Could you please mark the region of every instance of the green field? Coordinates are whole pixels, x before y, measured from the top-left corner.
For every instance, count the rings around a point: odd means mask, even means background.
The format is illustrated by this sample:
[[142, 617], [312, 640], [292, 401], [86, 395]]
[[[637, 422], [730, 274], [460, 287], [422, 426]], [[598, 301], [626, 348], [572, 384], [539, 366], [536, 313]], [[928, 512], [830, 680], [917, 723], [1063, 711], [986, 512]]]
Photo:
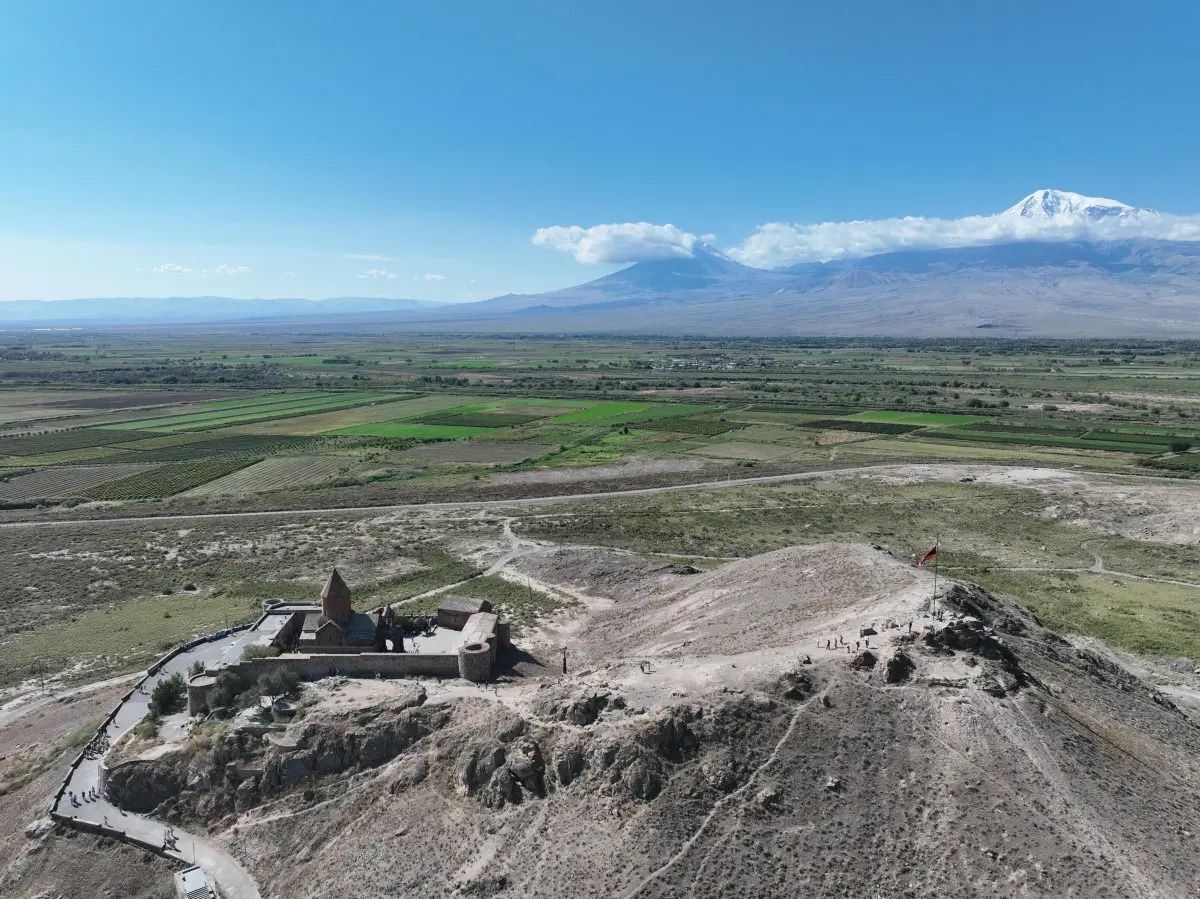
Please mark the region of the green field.
[[624, 424], [696, 413], [712, 411], [713, 407], [696, 405], [632, 402], [600, 402], [575, 412], [557, 416], [554, 420], [556, 424], [584, 424], [593, 425]]
[[1147, 444], [1128, 441], [1096, 440], [1074, 437], [1024, 433], [1008, 433], [1001, 431], [992, 431], [982, 432], [956, 428], [939, 430], [935, 436], [939, 439], [970, 440], [985, 442], [1019, 444], [1035, 446], [1052, 446], [1120, 452], [1151, 454], [1164, 452], [1168, 448], [1160, 444]]
[[856, 432], [895, 435], [909, 433], [918, 429], [921, 425], [913, 424], [907, 424], [891, 421], [881, 421], [870, 419], [865, 420], [857, 419], [816, 419], [797, 422], [795, 426], [807, 429], [824, 430], [840, 430]]
[[433, 425], [447, 425], [465, 427], [498, 428], [518, 426], [542, 419], [543, 415], [531, 414], [496, 412], [475, 412], [454, 414], [449, 413], [427, 416], [417, 420], [418, 423]]
[[236, 424], [243, 424], [342, 409], [379, 402], [385, 402], [393, 397], [386, 394], [368, 393], [313, 395], [230, 405], [233, 401], [223, 401], [219, 408], [207, 408], [201, 411], [134, 420], [104, 425], [106, 429], [148, 429], [165, 432], [205, 430]]
[[904, 424], [928, 427], [945, 427], [983, 421], [986, 419], [982, 416], [965, 414], [924, 412], [890, 411], [868, 411], [846, 417], [851, 420], [874, 422]]
[[342, 429], [333, 433], [344, 435], [355, 435], [423, 440], [453, 440], [473, 437], [488, 433], [491, 429], [487, 427], [473, 427], [446, 425], [431, 425], [402, 421], [392, 421], [360, 425]]
[[[978, 482], [906, 484], [854, 474], [837, 483], [686, 491], [517, 511], [516, 532], [532, 537], [684, 555], [747, 555], [797, 543], [841, 538], [915, 553], [930, 532], [946, 534], [946, 572], [1006, 592], [1063, 629], [1092, 634], [1135, 652], [1200, 657], [1194, 618], [1200, 591], [1143, 577], [1200, 583], [1200, 557], [1186, 522], [1165, 542], [1111, 536], [1145, 534], [1162, 516], [1132, 483], [1175, 495], [1200, 473], [1200, 344], [1140, 341], [723, 339], [422, 335], [379, 333], [352, 324], [344, 334], [265, 328], [164, 331], [8, 332], [0, 381], [0, 516], [13, 523], [54, 521], [53, 529], [9, 528], [0, 561], [21, 595], [6, 607], [11, 635], [0, 638], [0, 680], [16, 678], [39, 654], [68, 665], [75, 646], [93, 672], [137, 667], [159, 642], [183, 639], [232, 610], [250, 615], [254, 598], [313, 598], [328, 566], [344, 566], [361, 609], [478, 575], [474, 562], [448, 550], [501, 534], [495, 518], [373, 515], [348, 510], [647, 488], [883, 465], [981, 465]], [[1121, 487], [1128, 515], [1106, 522], [1119, 501], [986, 487], [997, 466], [1054, 468]], [[496, 579], [477, 577], [461, 590], [489, 596], [517, 620], [532, 623], [553, 604]], [[1096, 551], [1117, 576], [1089, 571]], [[93, 633], [108, 617], [120, 633]]]

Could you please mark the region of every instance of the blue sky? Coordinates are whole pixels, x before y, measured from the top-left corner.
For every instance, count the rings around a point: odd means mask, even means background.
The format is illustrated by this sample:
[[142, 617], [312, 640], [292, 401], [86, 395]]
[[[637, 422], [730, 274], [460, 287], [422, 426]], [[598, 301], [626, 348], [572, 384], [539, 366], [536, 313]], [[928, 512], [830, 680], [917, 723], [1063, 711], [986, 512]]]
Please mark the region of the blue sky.
[[973, 2], [494, 2], [64, 2], [43, 0], [0, 6], [0, 299], [127, 295], [335, 296], [378, 295], [454, 300], [567, 286], [606, 273], [614, 264], [586, 264], [530, 241], [540, 227], [632, 222], [667, 223], [733, 248], [764, 223], [837, 221], [912, 215], [947, 218], [997, 212], [1037, 187], [1057, 187], [1177, 213], [1200, 212], [1197, 44], [1200, 6], [1185, 3]]

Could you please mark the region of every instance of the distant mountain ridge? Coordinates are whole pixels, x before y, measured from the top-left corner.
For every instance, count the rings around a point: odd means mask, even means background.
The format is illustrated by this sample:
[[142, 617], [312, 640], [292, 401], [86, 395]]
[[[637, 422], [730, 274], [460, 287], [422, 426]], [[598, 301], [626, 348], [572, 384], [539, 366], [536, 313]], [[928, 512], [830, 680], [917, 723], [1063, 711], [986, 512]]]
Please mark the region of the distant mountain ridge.
[[1081, 238], [1078, 233], [1136, 234], [1138, 222], [1162, 220], [1162, 214], [1111, 200], [1046, 189], [1036, 191], [988, 221], [1020, 221], [1016, 233], [1038, 235], [1043, 224], [1054, 238], [1031, 238], [940, 249], [909, 249], [832, 262], [807, 262], [772, 270], [749, 267], [712, 248], [700, 245], [687, 257], [642, 262], [582, 284], [538, 294], [504, 296], [460, 305], [366, 298], [243, 300], [208, 298], [184, 300], [76, 300], [47, 303], [0, 303], [0, 322], [119, 324], [292, 320], [427, 331], [579, 333], [590, 332], [749, 336], [941, 336], [989, 334], [1067, 337], [1200, 337], [1200, 241], [1162, 240], [1137, 237], [1104, 240]]
[[354, 297], [339, 297], [323, 299], [288, 298], [244, 299], [213, 296], [197, 297], [147, 298], [98, 298], [51, 300], [32, 300], [0, 302], [0, 324], [29, 323], [59, 324], [84, 323], [143, 324], [219, 322], [377, 312], [405, 312], [435, 308], [440, 304], [422, 300]]

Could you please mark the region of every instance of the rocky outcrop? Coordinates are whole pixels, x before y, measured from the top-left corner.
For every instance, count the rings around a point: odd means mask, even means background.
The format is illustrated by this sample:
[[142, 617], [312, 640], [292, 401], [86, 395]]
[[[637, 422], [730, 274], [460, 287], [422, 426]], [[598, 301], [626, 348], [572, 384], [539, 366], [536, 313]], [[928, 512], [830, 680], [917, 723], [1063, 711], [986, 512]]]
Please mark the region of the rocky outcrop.
[[390, 761], [420, 740], [446, 725], [451, 716], [450, 708], [443, 706], [408, 708], [382, 715], [366, 725], [342, 729], [327, 725], [313, 725], [302, 731], [298, 747], [292, 750], [274, 749], [265, 756], [260, 785], [264, 793], [270, 795], [289, 789], [313, 777], [378, 767]]
[[115, 767], [109, 772], [106, 781], [106, 794], [115, 805], [133, 812], [150, 813], [167, 799], [185, 791], [188, 779], [186, 766], [168, 758], [151, 761], [131, 761]]
[[856, 670], [868, 671], [873, 670], [878, 661], [877, 656], [869, 650], [865, 650], [852, 658], [849, 663], [850, 668]]
[[[273, 797], [320, 778], [379, 767], [446, 725], [453, 714], [448, 706], [424, 707], [425, 692], [418, 689], [383, 708], [348, 719], [337, 717], [325, 721], [292, 725], [283, 739], [278, 732], [260, 724], [241, 723], [222, 735], [200, 734], [178, 750], [150, 760], [136, 760], [115, 766], [106, 782], [109, 798], [122, 808], [176, 820], [196, 816], [210, 818], [251, 808], [266, 798]], [[424, 778], [418, 767], [410, 773], [410, 784]]]
[[1009, 603], [1005, 603], [980, 588], [956, 586], [949, 596], [953, 604], [964, 611], [943, 624], [927, 629], [922, 636], [923, 650], [928, 653], [947, 656], [965, 654], [964, 664], [980, 669], [968, 680], [969, 684], [995, 697], [1004, 697], [1038, 681], [1022, 666], [1015, 651], [1009, 644], [1009, 638], [1026, 639], [1036, 633], [1049, 634], [1033, 618]]
[[813, 681], [811, 675], [803, 671], [792, 671], [784, 674], [780, 680], [780, 688], [785, 698], [791, 700], [801, 700], [806, 698], [813, 692]]
[[625, 700], [619, 695], [606, 691], [593, 691], [582, 695], [564, 697], [558, 696], [546, 697], [536, 704], [535, 708], [540, 715], [551, 720], [562, 721], [579, 726], [585, 727], [595, 723], [607, 709], [622, 710], [626, 708]]
[[885, 683], [894, 684], [906, 681], [915, 670], [915, 664], [909, 655], [901, 650], [897, 650], [885, 664]]

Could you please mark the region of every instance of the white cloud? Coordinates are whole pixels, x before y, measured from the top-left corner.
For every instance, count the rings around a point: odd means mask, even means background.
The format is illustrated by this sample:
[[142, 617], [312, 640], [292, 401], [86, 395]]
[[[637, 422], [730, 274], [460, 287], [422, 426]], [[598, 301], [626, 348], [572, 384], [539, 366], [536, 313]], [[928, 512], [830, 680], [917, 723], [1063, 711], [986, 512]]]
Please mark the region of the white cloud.
[[569, 253], [579, 262], [620, 264], [654, 260], [692, 257], [698, 244], [703, 242], [701, 238], [670, 224], [660, 225], [643, 222], [599, 224], [588, 228], [578, 226], [556, 226], [538, 229], [532, 237], [533, 244]]
[[370, 268], [354, 276], [359, 279], [370, 279], [393, 280], [398, 277], [396, 274], [387, 270], [378, 268]]
[[427, 272], [420, 276], [414, 276], [414, 280], [423, 280], [427, 282], [432, 282], [443, 281], [447, 278], [444, 274], [438, 273]]
[[1200, 216], [1174, 216], [1138, 209], [1126, 215], [1096, 219], [1080, 218], [1026, 218], [1008, 213], [952, 219], [913, 217], [804, 224], [777, 222], [763, 224], [739, 245], [726, 251], [729, 256], [745, 264], [762, 268], [773, 268], [800, 263], [858, 258], [893, 251], [977, 246], [1031, 240], [1036, 241], [1150, 239], [1189, 241], [1200, 240]]
[[341, 258], [364, 261], [377, 262], [395, 261], [393, 257], [380, 254], [370, 253], [343, 253]]
[[182, 274], [193, 274], [202, 277], [210, 275], [240, 275], [253, 273], [253, 269], [244, 265], [231, 265], [223, 264], [210, 268], [197, 269], [175, 263], [164, 263], [153, 268], [155, 273]]

